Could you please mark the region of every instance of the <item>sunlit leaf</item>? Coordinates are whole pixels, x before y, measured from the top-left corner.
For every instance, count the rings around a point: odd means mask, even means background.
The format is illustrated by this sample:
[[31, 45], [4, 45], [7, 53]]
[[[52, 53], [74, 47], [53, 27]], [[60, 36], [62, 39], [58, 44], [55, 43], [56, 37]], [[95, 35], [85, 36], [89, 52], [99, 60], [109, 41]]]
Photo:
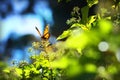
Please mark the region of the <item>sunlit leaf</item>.
[[17, 74], [18, 75], [22, 77], [21, 75], [22, 73], [22, 69], [17, 68], [15, 69]]
[[30, 76], [29, 77], [30, 74], [30, 70], [26, 69], [24, 70], [25, 74], [25, 75], [28, 79]]
[[34, 67], [30, 69], [32, 70], [31, 71], [35, 72], [33, 73], [36, 74], [40, 73], [41, 72]]
[[110, 21], [103, 19], [99, 21], [98, 25], [100, 29], [100, 31], [104, 34], [108, 34], [112, 29], [112, 25], [111, 21]]
[[95, 16], [90, 16], [86, 25], [88, 29], [91, 29], [91, 24], [96, 20], [96, 16], [94, 15]]
[[69, 59], [66, 57], [62, 57], [61, 59], [51, 62], [51, 67], [56, 68], [62, 68], [63, 69], [67, 67], [69, 63]]
[[97, 1], [99, 0], [87, 0], [88, 6], [91, 7], [99, 2]]
[[69, 36], [71, 32], [71, 30], [67, 30], [63, 32], [57, 39], [58, 40], [63, 39]]
[[3, 70], [3, 72], [10, 73], [10, 69], [8, 68], [7, 68]]
[[88, 63], [88, 64], [85, 65], [85, 70], [90, 73], [95, 73], [97, 69], [96, 65]]
[[89, 30], [86, 25], [77, 23], [74, 23], [71, 27], [71, 28], [76, 27], [78, 27], [86, 31], [90, 31]]
[[66, 42], [66, 46], [69, 48], [80, 49], [80, 48], [83, 49], [87, 44], [89, 40], [89, 38], [85, 35], [87, 34], [82, 33], [80, 34], [74, 35], [69, 37]]

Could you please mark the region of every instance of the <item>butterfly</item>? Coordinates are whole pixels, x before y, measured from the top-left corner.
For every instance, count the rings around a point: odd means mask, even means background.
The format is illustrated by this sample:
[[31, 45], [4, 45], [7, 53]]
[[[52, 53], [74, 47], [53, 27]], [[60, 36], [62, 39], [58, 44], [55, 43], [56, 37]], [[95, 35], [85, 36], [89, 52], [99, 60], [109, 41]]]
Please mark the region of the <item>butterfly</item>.
[[55, 51], [55, 49], [52, 45], [48, 40], [50, 38], [49, 27], [47, 24], [44, 30], [43, 34], [42, 36], [38, 28], [36, 26], [35, 28], [40, 36], [42, 40], [40, 42], [40, 47], [41, 51], [45, 51], [46, 53], [51, 51]]
[[50, 36], [49, 30], [49, 26], [47, 24], [44, 30], [43, 34], [42, 36], [38, 28], [36, 26], [35, 28], [40, 36], [42, 38], [40, 39], [47, 40], [48, 40]]

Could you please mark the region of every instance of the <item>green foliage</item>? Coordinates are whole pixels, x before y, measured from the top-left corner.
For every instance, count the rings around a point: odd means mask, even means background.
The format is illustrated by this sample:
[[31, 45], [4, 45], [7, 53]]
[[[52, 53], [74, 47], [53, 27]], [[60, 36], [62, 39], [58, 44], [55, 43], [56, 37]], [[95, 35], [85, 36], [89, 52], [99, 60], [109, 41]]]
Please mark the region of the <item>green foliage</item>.
[[[103, 10], [99, 12], [94, 15], [88, 16], [89, 8], [98, 3], [98, 0], [87, 0], [88, 4], [88, 5], [80, 9], [80, 8], [76, 7], [74, 8], [71, 14], [71, 19], [67, 20], [67, 24], [71, 27], [69, 29], [65, 31], [57, 38], [58, 42], [54, 44], [50, 45], [49, 41], [43, 40], [39, 42], [33, 42], [31, 48], [29, 48], [29, 53], [30, 51], [33, 55], [29, 58], [31, 59], [31, 63], [28, 63], [24, 61], [22, 61], [18, 64], [11, 67], [5, 67], [0, 68], [2, 70], [3, 70], [1, 74], [4, 74], [5, 77], [0, 77], [0, 79], [9, 80], [61, 80], [119, 80], [120, 70], [120, 53], [119, 49], [120, 45], [120, 39], [119, 35], [120, 31], [120, 25], [119, 27], [120, 21], [120, 14], [119, 12], [120, 4], [118, 5], [114, 4], [110, 6], [112, 11], [113, 6], [116, 5], [115, 7], [117, 8], [113, 16], [111, 11], [110, 13], [106, 15], [108, 8], [102, 7], [99, 9]], [[81, 12], [82, 17], [80, 19], [80, 10]], [[61, 41], [59, 40], [66, 39], [65, 41]], [[1, 66], [3, 66], [3, 63], [0, 63]], [[40, 53], [36, 53], [39, 52], [40, 50]]]
[[99, 0], [87, 0], [88, 6], [91, 7], [99, 2], [97, 1]]

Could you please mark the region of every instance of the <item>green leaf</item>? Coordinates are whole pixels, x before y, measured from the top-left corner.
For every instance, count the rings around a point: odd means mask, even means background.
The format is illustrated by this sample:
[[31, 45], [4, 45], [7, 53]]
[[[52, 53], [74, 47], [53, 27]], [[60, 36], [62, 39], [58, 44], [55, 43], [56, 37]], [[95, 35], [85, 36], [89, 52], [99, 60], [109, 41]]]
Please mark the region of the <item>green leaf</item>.
[[101, 19], [98, 24], [99, 28], [101, 33], [106, 34], [107, 34], [112, 30], [112, 26], [113, 26], [111, 21], [103, 19]]
[[82, 22], [84, 25], [87, 21], [88, 17], [89, 8], [90, 7], [86, 6], [81, 9], [82, 17]]
[[29, 78], [30, 76], [30, 70], [28, 69], [26, 69], [24, 70], [26, 78]]
[[89, 30], [91, 29], [91, 24], [96, 20], [96, 16], [94, 15], [95, 16], [90, 16], [86, 25]]
[[86, 72], [93, 73], [97, 71], [97, 68], [95, 64], [87, 63], [89, 64], [86, 64], [84, 68], [85, 68]]
[[72, 25], [71, 28], [78, 27], [82, 29], [82, 30], [89, 31], [89, 29], [85, 26], [87, 25], [76, 23]]
[[3, 72], [10, 73], [10, 69], [8, 68], [7, 68], [3, 70]]
[[56, 68], [62, 68], [63, 69], [67, 67], [69, 63], [69, 59], [66, 57], [62, 57], [61, 59], [51, 62], [51, 67]]
[[21, 75], [22, 73], [22, 69], [18, 68], [15, 68], [17, 75], [23, 77]]
[[[81, 33], [78, 31], [74, 32], [77, 33], [71, 36], [66, 40], [66, 44], [65, 45], [69, 48], [77, 49], [80, 50], [81, 49], [82, 50], [87, 44], [89, 40], [87, 35], [83, 33]], [[79, 50], [79, 52], [80, 52], [80, 51]]]
[[99, 0], [87, 0], [88, 6], [91, 7], [99, 2], [97, 1]]
[[92, 15], [94, 16], [90, 16], [88, 21], [90, 25], [92, 23], [96, 20], [96, 15]]
[[71, 30], [67, 30], [63, 32], [57, 39], [58, 40], [66, 38], [71, 34]]

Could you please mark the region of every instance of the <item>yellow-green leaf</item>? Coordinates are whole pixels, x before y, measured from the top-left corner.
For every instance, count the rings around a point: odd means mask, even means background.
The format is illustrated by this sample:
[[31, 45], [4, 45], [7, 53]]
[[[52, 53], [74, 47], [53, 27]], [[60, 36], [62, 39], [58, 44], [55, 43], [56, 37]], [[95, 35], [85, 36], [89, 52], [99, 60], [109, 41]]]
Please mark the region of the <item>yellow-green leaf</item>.
[[67, 30], [63, 32], [57, 39], [58, 40], [63, 39], [69, 36], [71, 32], [71, 30]]

